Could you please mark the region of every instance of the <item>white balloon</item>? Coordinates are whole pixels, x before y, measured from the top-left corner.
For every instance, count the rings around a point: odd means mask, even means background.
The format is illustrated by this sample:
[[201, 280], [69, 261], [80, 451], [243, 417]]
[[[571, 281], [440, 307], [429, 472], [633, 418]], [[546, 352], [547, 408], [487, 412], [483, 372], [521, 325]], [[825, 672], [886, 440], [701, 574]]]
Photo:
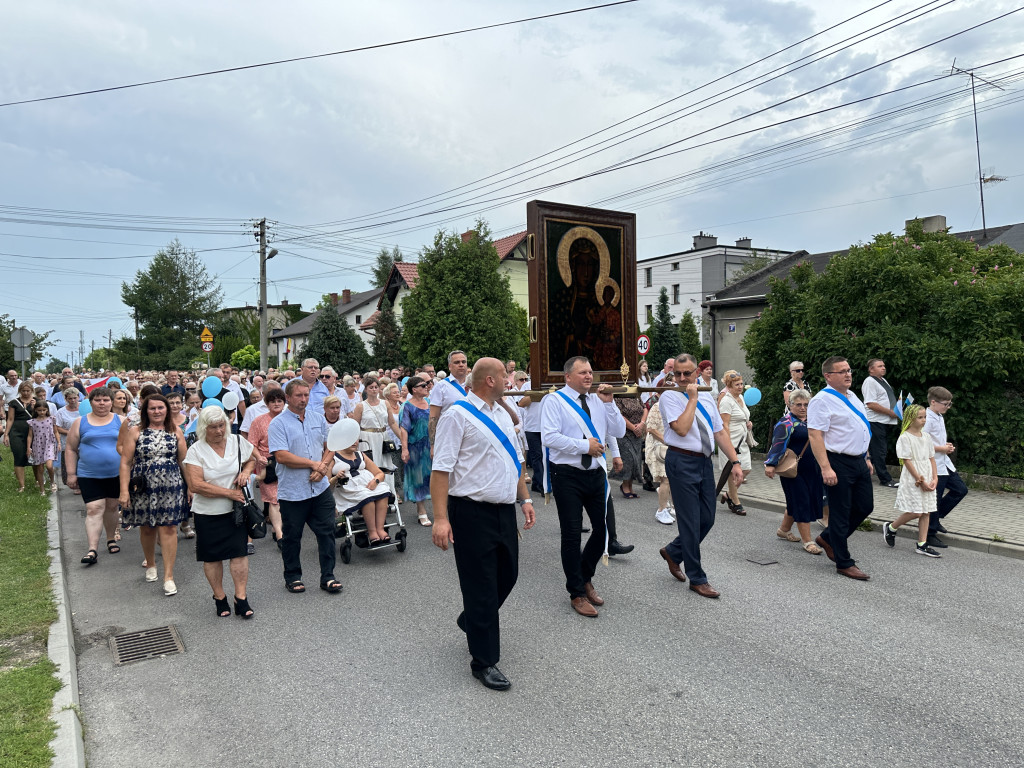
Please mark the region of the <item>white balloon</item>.
[[225, 410], [231, 411], [236, 409], [239, 403], [239, 398], [237, 394], [233, 392], [229, 392], [221, 399]]
[[327, 446], [330, 451], [340, 451], [348, 448], [355, 444], [358, 439], [359, 433], [359, 424], [352, 419], [343, 417], [338, 423], [331, 427], [327, 440]]

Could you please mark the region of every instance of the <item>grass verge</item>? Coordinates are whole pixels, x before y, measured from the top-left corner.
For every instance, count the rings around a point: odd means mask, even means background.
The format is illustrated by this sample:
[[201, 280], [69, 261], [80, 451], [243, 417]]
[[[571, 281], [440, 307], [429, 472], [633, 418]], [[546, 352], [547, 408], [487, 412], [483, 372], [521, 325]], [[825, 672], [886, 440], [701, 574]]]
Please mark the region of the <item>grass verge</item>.
[[53, 696], [61, 685], [54, 676], [55, 667], [46, 657], [46, 643], [50, 626], [57, 616], [51, 589], [46, 523], [49, 500], [32, 491], [30, 482], [26, 482], [26, 492], [18, 495], [13, 473], [13, 460], [9, 449], [0, 446], [0, 550], [0, 765], [24, 768], [49, 766], [53, 755], [48, 745], [56, 728], [50, 717]]

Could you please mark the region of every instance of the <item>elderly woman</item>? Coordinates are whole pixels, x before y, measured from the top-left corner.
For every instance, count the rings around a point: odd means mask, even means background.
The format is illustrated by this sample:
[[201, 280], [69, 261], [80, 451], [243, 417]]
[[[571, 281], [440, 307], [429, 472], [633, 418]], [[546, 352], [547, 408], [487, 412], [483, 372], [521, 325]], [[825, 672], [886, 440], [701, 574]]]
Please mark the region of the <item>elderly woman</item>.
[[713, 373], [713, 363], [709, 360], [703, 360], [698, 365], [698, 378], [697, 382], [698, 386], [706, 386], [711, 387], [711, 392], [713, 397], [718, 398], [719, 392], [718, 382], [715, 379]]
[[393, 443], [395, 450], [389, 454], [393, 470], [393, 485], [396, 496], [396, 503], [403, 503], [402, 496], [404, 484], [404, 464], [402, 460], [402, 435], [403, 431], [400, 425], [400, 416], [403, 405], [403, 400], [400, 386], [394, 382], [390, 382], [382, 386], [382, 397], [388, 409], [388, 427], [385, 433], [385, 439]]
[[203, 563], [204, 573], [212, 588], [216, 616], [227, 617], [231, 612], [223, 586], [223, 561], [228, 559], [231, 577], [234, 585], [234, 612], [247, 620], [255, 614], [247, 599], [248, 560], [247, 553], [248, 536], [246, 525], [236, 526], [233, 519], [233, 502], [244, 502], [242, 488], [250, 481], [255, 463], [254, 448], [249, 442], [231, 433], [229, 417], [220, 405], [211, 405], [202, 409], [197, 420], [197, 441], [188, 449], [184, 463], [189, 489], [193, 495], [192, 510], [196, 532], [196, 559]]
[[[60, 451], [62, 459], [60, 463], [62, 482], [67, 486], [67, 470], [66, 463], [63, 459], [63, 454], [66, 447], [67, 436], [74, 421], [82, 415], [79, 410], [80, 394], [76, 387], [70, 386], [64, 390], [62, 394], [65, 405], [58, 409], [55, 419], [57, 431], [61, 439]], [[74, 494], [79, 495], [80, 491], [76, 490]]]
[[120, 499], [123, 526], [139, 527], [141, 544], [147, 563], [146, 582], [156, 582], [155, 546], [158, 536], [164, 565], [163, 588], [165, 596], [175, 595], [177, 590], [173, 577], [177, 548], [177, 526], [186, 519], [188, 510], [186, 488], [182, 473], [182, 465], [186, 452], [184, 436], [175, 422], [167, 398], [157, 393], [144, 398], [139, 425], [130, 427], [123, 441], [120, 468]]
[[18, 492], [22, 493], [25, 489], [25, 468], [29, 466], [29, 459], [27, 447], [28, 434], [30, 430], [28, 422], [33, 418], [32, 411], [35, 402], [33, 384], [29, 381], [21, 383], [18, 387], [18, 397], [10, 401], [7, 414], [6, 427], [3, 438], [3, 443], [11, 448], [14, 459], [14, 468], [15, 476], [19, 486]]
[[[650, 469], [653, 480], [657, 485], [659, 507], [654, 519], [663, 524], [670, 525], [675, 522], [675, 511], [665, 465], [667, 446], [664, 437], [665, 428], [660, 411], [660, 403], [658, 397], [652, 395], [650, 406], [646, 421], [645, 459]], [[674, 386], [674, 373], [668, 373], [659, 385], [666, 387]]]
[[783, 394], [785, 405], [785, 410], [784, 415], [789, 415], [790, 411], [790, 400], [794, 391], [805, 391], [809, 397], [812, 393], [810, 387], [804, 380], [804, 364], [799, 361], [792, 361], [789, 366], [790, 380], [784, 385]]
[[358, 391], [358, 386], [354, 378], [350, 375], [346, 375], [342, 382], [344, 393], [338, 393], [340, 397], [345, 397], [349, 407], [344, 409], [346, 414], [351, 414], [354, 410], [357, 404], [361, 402], [361, 397]]
[[[798, 389], [791, 392], [788, 403], [790, 413], [782, 418], [774, 427], [773, 442], [765, 461], [765, 473], [768, 478], [775, 478], [777, 465], [788, 448], [798, 456], [797, 474], [794, 478], [780, 477], [787, 505], [782, 524], [776, 533], [779, 538], [789, 541], [801, 541], [805, 551], [816, 556], [823, 551], [811, 540], [810, 523], [822, 518], [824, 486], [819, 466], [808, 446], [807, 411], [810, 395], [806, 390]], [[795, 521], [800, 537], [793, 535], [792, 527]]]
[[[744, 479], [749, 475], [751, 469], [750, 448], [748, 444], [748, 430], [752, 427], [749, 411], [743, 399], [744, 385], [742, 376], [735, 371], [728, 371], [722, 378], [723, 392], [719, 405], [724, 429], [728, 432], [730, 440], [737, 452]], [[728, 493], [721, 496], [721, 503], [726, 504], [731, 511], [739, 516], [747, 514], [739, 501], [738, 486], [730, 474], [728, 485]]]
[[80, 562], [87, 565], [96, 564], [100, 534], [105, 527], [108, 537], [106, 545], [109, 554], [115, 554], [121, 550], [117, 542], [118, 518], [120, 456], [116, 446], [122, 419], [112, 412], [112, 391], [104, 387], [99, 387], [88, 394], [91, 412], [74, 421], [68, 435], [65, 453], [69, 488], [80, 488], [86, 508], [86, 528], [89, 550]]
[[[286, 402], [285, 392], [280, 388], [267, 389], [264, 398], [268, 411], [255, 418], [251, 425], [248, 437], [249, 442], [256, 448], [256, 457], [255, 470], [259, 481], [260, 495], [266, 507], [269, 520], [280, 550], [283, 535], [281, 513], [277, 495], [278, 487], [276, 471], [276, 462], [271, 462], [272, 457], [269, 447], [269, 427], [271, 420], [284, 410]], [[272, 472], [271, 479], [267, 477], [268, 469]], [[338, 398], [326, 398], [336, 400]]]

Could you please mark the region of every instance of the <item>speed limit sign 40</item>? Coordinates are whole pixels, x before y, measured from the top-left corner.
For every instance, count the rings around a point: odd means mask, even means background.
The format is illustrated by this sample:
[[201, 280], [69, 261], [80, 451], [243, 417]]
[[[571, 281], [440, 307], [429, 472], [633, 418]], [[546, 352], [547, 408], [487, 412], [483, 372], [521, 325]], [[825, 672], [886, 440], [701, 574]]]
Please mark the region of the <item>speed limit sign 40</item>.
[[648, 352], [650, 348], [650, 340], [648, 336], [643, 334], [637, 337], [637, 351], [641, 356], [645, 356]]
[[213, 349], [213, 342], [209, 341], [203, 341], [201, 347], [203, 352], [210, 353]]

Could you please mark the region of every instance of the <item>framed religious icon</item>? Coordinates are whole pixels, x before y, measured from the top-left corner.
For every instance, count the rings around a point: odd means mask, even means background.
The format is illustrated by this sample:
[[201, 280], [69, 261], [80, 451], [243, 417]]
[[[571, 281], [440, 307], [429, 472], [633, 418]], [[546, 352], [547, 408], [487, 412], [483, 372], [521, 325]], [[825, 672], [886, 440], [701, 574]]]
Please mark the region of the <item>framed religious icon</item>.
[[539, 201], [530, 201], [527, 206], [529, 249], [528, 270], [530, 317], [531, 378], [535, 388], [564, 383], [563, 367], [566, 360], [580, 354], [590, 359], [596, 382], [624, 383], [635, 378], [637, 352], [635, 214]]

